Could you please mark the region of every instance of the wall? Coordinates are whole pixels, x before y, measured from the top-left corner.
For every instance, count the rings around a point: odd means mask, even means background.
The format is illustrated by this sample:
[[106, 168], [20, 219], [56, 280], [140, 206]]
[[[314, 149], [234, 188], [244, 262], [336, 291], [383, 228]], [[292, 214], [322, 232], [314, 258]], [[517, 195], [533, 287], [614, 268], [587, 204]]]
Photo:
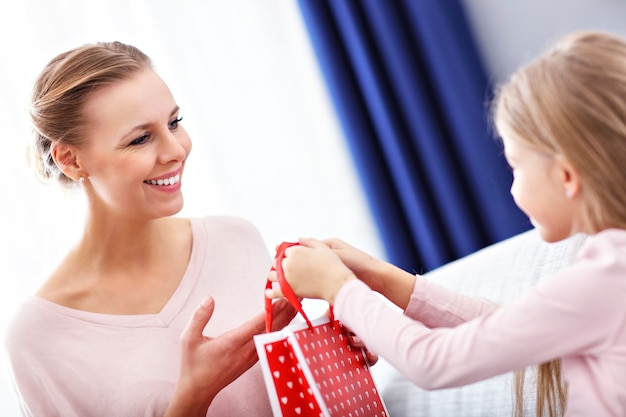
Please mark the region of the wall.
[[626, 1], [620, 0], [461, 0], [464, 6], [490, 78], [495, 81], [502, 81], [519, 66], [538, 55], [557, 39], [568, 32], [585, 29], [599, 29], [626, 36]]

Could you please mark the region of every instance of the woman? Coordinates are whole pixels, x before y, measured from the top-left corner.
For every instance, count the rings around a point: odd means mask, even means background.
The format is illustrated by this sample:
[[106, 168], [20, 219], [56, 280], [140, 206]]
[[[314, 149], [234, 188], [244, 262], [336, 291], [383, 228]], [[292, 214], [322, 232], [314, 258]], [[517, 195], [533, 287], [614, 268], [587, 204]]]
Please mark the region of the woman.
[[[183, 208], [182, 184], [185, 165], [192, 143], [181, 123], [180, 110], [169, 89], [153, 69], [149, 58], [135, 47], [116, 42], [85, 45], [58, 55], [45, 67], [35, 83], [30, 112], [35, 132], [32, 153], [35, 169], [43, 179], [69, 186], [79, 185], [87, 196], [88, 211], [82, 236], [32, 298], [26, 299], [11, 322], [6, 341], [13, 378], [24, 416], [270, 416], [271, 412], [259, 366], [253, 366], [257, 359], [252, 336], [265, 330], [261, 291], [272, 260], [257, 230], [249, 222], [231, 217], [182, 218], [172, 217]], [[284, 303], [275, 306], [279, 328], [294, 318], [293, 309]]]

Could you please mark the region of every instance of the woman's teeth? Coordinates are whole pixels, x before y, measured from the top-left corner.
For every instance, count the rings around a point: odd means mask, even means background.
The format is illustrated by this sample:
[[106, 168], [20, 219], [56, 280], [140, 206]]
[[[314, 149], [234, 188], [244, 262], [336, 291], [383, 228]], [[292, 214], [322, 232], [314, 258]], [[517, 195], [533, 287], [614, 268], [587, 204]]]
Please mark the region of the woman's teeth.
[[169, 178], [154, 180], [148, 180], [144, 181], [145, 183], [153, 185], [160, 185], [158, 186], [165, 185], [172, 185], [178, 183], [180, 180], [180, 174], [176, 174], [178, 175]]

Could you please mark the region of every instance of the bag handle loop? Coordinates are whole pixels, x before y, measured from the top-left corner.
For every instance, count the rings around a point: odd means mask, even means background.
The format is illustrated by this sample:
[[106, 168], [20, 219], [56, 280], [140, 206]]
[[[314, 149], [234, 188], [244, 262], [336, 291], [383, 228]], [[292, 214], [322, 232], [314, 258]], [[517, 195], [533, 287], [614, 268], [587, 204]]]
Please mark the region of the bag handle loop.
[[[282, 261], [284, 258], [284, 253], [286, 249], [292, 246], [299, 245], [297, 242], [283, 242], [278, 246], [275, 258], [275, 268], [273, 265], [271, 270], [276, 270], [279, 285], [282, 292], [285, 297], [296, 310], [304, 319], [309, 329], [313, 330], [313, 325], [304, 311], [300, 300], [295, 294], [284, 276], [284, 272], [282, 266]], [[265, 297], [266, 327], [266, 332], [271, 332], [273, 315], [272, 310], [272, 299]], [[331, 323], [334, 323], [334, 317], [332, 307], [331, 305], [329, 309]], [[265, 289], [272, 289], [272, 283], [268, 278]]]

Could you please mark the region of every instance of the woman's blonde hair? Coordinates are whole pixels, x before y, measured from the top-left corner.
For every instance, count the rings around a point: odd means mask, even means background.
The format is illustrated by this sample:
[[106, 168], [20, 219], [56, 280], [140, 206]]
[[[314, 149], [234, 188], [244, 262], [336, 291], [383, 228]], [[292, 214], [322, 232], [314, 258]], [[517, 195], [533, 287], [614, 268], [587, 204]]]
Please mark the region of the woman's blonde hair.
[[[587, 229], [593, 233], [609, 228], [626, 228], [626, 41], [608, 33], [592, 31], [581, 31], [566, 36], [550, 51], [515, 73], [496, 93], [492, 112], [495, 127], [499, 135], [522, 141], [529, 146], [551, 155], [562, 155], [570, 162], [580, 177]], [[560, 365], [558, 360], [540, 366], [537, 379], [538, 391], [537, 416], [554, 416], [565, 409], [566, 388], [560, 378]], [[523, 376], [518, 376], [518, 403], [516, 415], [521, 416]]]
[[60, 54], [51, 60], [44, 68], [36, 80], [33, 89], [30, 108], [30, 115], [34, 131], [33, 139], [29, 149], [29, 160], [38, 177], [47, 183], [55, 180], [64, 185], [73, 184], [73, 180], [62, 173], [54, 162], [51, 153], [52, 142], [58, 142], [78, 146], [83, 143], [86, 119], [83, 113], [85, 105], [93, 93], [102, 87], [127, 79], [140, 70], [152, 66], [149, 57], [135, 47], [118, 42], [87, 44]]

